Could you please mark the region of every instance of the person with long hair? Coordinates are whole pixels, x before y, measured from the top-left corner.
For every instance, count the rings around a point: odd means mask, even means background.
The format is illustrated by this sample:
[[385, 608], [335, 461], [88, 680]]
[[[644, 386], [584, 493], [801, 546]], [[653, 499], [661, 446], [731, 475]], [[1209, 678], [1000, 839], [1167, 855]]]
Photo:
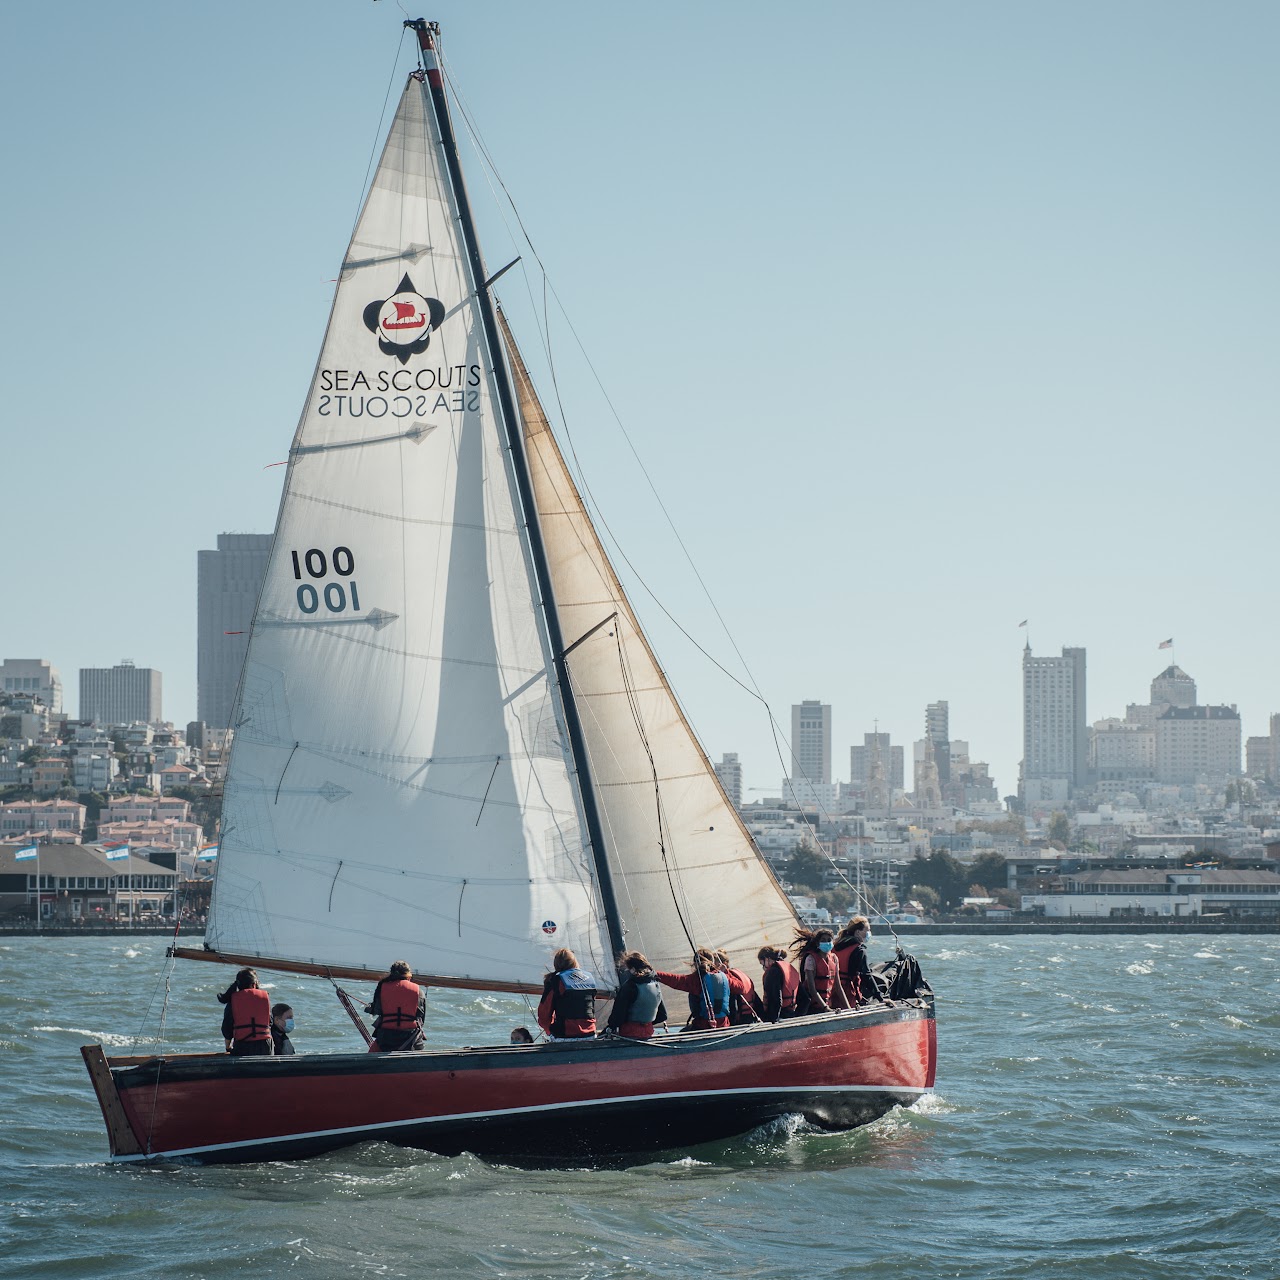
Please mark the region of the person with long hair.
[[628, 1038], [647, 1040], [654, 1034], [655, 1023], [666, 1021], [667, 1015], [656, 973], [643, 954], [637, 951], [628, 951], [619, 956], [618, 967], [622, 980], [619, 986], [607, 1024], [609, 1030]]
[[726, 975], [717, 971], [714, 954], [706, 948], [697, 948], [691, 963], [691, 973], [685, 974], [657, 971], [655, 976], [663, 984], [688, 994], [690, 1014], [686, 1027], [690, 1030], [702, 1030], [729, 1026], [729, 984]]
[[793, 956], [801, 975], [803, 1013], [814, 1013], [849, 1007], [843, 988], [839, 982], [837, 963], [831, 954], [833, 946], [833, 932], [827, 928], [808, 929], [798, 927], [793, 940]]
[[747, 973], [732, 966], [728, 952], [718, 948], [714, 953], [718, 970], [726, 975], [730, 990], [730, 1008], [729, 1015], [731, 1025], [742, 1025], [760, 1021], [761, 1003], [752, 979]]
[[871, 936], [870, 923], [865, 915], [854, 915], [834, 939], [832, 952], [838, 964], [840, 982], [850, 1007], [855, 1007], [877, 996], [877, 989], [870, 971], [865, 948]]
[[537, 1011], [537, 1024], [553, 1039], [587, 1038], [596, 1036], [595, 1002], [596, 982], [593, 976], [580, 968], [574, 952], [568, 948], [561, 948], [554, 953], [552, 971], [545, 975], [543, 992]]

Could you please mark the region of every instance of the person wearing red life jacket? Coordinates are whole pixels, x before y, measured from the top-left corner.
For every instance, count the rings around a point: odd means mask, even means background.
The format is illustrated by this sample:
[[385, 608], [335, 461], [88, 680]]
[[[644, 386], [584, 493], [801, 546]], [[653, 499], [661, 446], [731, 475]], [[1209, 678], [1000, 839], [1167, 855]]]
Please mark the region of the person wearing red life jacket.
[[729, 1016], [731, 1025], [744, 1025], [760, 1021], [761, 1003], [751, 977], [743, 971], [732, 967], [729, 955], [723, 948], [714, 952], [717, 970], [724, 974], [729, 984], [730, 1002]]
[[368, 1048], [371, 1052], [419, 1051], [425, 1048], [426, 989], [412, 981], [412, 970], [406, 961], [398, 960], [390, 965], [388, 975], [378, 982], [372, 1001], [365, 1007], [365, 1012], [375, 1015], [374, 1039]]
[[642, 953], [634, 951], [622, 954], [619, 963], [619, 971], [622, 977], [608, 1021], [608, 1029], [623, 1037], [646, 1040], [652, 1037], [655, 1023], [665, 1022], [668, 1016], [655, 972]]
[[801, 976], [801, 998], [802, 1012], [811, 1014], [849, 1007], [843, 987], [838, 980], [838, 966], [832, 954], [833, 936], [831, 929], [822, 928], [811, 930], [799, 928], [793, 941], [793, 955]]
[[553, 957], [553, 970], [544, 977], [544, 988], [537, 1012], [538, 1025], [553, 1039], [587, 1038], [596, 1036], [595, 1004], [596, 984], [593, 976], [579, 968], [576, 956], [570, 948], [560, 948]]
[[656, 976], [662, 984], [688, 993], [690, 1015], [685, 1030], [702, 1030], [729, 1027], [729, 983], [726, 975], [717, 971], [714, 953], [705, 948], [698, 948], [692, 962], [692, 972], [685, 974], [657, 971]]
[[786, 950], [766, 946], [757, 953], [763, 972], [762, 982], [763, 996], [762, 1019], [770, 1023], [796, 1016], [801, 983], [799, 970], [789, 962]]
[[870, 926], [867, 917], [857, 914], [843, 927], [834, 941], [832, 954], [837, 960], [840, 980], [850, 1007], [855, 1007], [876, 997], [877, 990], [869, 968], [865, 947], [870, 937]]
[[271, 1003], [267, 992], [261, 988], [255, 970], [246, 968], [239, 971], [232, 985], [217, 997], [225, 1006], [221, 1029], [227, 1051], [234, 1056], [272, 1055], [273, 1049], [271, 1031]]

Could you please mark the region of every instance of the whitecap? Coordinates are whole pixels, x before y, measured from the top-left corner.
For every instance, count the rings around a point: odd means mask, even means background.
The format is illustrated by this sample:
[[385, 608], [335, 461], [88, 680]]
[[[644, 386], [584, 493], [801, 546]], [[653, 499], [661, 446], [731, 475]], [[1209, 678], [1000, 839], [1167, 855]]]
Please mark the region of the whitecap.
[[1220, 959], [1221, 957], [1217, 954], [1210, 951], [1198, 951], [1194, 953], [1194, 958], [1207, 959]]
[[1237, 1027], [1247, 1027], [1249, 1024], [1245, 1021], [1233, 1015], [1225, 1015], [1222, 1019], [1227, 1025]]
[[142, 954], [138, 949], [128, 948], [123, 953], [126, 958], [135, 958]]
[[1136, 976], [1148, 975], [1154, 972], [1154, 965], [1142, 962], [1135, 962], [1125, 967], [1125, 971], [1131, 975]]
[[98, 1032], [86, 1029], [50, 1026], [35, 1026], [31, 1029], [36, 1032], [45, 1032], [64, 1033], [88, 1038], [105, 1045], [116, 1046], [132, 1046], [135, 1041], [134, 1037], [126, 1035]]

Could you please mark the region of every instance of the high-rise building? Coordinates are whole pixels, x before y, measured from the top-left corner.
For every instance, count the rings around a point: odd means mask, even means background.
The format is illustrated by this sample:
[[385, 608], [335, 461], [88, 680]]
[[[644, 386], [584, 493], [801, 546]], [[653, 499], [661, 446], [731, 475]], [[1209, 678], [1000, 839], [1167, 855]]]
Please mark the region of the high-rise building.
[[79, 677], [79, 718], [102, 726], [131, 724], [135, 722], [154, 723], [162, 721], [161, 672], [147, 668], [138, 668], [131, 660], [124, 660], [115, 667], [107, 669], [81, 669]]
[[1242, 742], [1240, 717], [1235, 706], [1213, 705], [1169, 706], [1155, 723], [1155, 762], [1157, 783], [1188, 785], [1204, 780], [1212, 782], [1239, 776]]
[[215, 730], [230, 727], [233, 705], [247, 646], [252, 617], [266, 569], [273, 535], [219, 533], [216, 550], [198, 551], [197, 719]]
[[941, 700], [926, 705], [926, 730], [925, 737], [932, 743], [934, 760], [937, 770], [939, 783], [945, 786], [951, 776], [950, 761], [949, 706], [947, 700]]
[[716, 774], [727, 796], [735, 807], [741, 807], [743, 790], [742, 781], [742, 770], [738, 753], [725, 753], [719, 762], [713, 766]]
[[863, 745], [850, 747], [850, 783], [854, 788], [863, 787], [870, 781], [874, 758], [878, 754], [888, 787], [896, 791], [904, 790], [905, 783], [905, 770], [904, 747], [891, 745], [889, 733], [877, 732], [863, 734]]
[[[1084, 648], [1063, 647], [1061, 657], [1034, 657], [1028, 643], [1023, 654], [1024, 744], [1022, 771], [1023, 783], [1059, 784], [1064, 798], [1074, 790], [1088, 785], [1088, 727], [1086, 717], [1086, 652]], [[1032, 788], [1041, 795], [1050, 794], [1043, 786]]]
[[62, 712], [62, 685], [59, 673], [47, 660], [35, 659], [5, 659], [0, 662], [0, 693], [24, 693], [39, 697], [49, 711]]
[[792, 706], [791, 741], [793, 764], [791, 776], [796, 779], [816, 783], [831, 783], [831, 706], [814, 700], [807, 700]]

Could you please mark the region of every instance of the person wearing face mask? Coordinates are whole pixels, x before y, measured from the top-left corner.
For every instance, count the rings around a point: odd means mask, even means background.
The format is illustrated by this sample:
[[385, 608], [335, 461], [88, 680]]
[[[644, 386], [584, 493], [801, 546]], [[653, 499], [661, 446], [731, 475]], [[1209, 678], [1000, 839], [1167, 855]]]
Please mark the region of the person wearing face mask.
[[840, 982], [850, 1007], [855, 1007], [876, 997], [877, 989], [870, 972], [865, 948], [872, 934], [867, 916], [856, 915], [843, 927], [834, 941], [832, 953], [837, 960]]
[[811, 930], [799, 928], [793, 941], [793, 954], [801, 975], [802, 1002], [807, 996], [807, 1004], [803, 1012], [811, 1014], [849, 1007], [844, 990], [838, 979], [838, 963], [832, 955], [833, 935], [830, 929], [822, 928]]
[[289, 1034], [295, 1027], [293, 1008], [287, 1004], [277, 1003], [271, 1008], [271, 1033], [275, 1055], [294, 1055], [296, 1051], [289, 1038]]

